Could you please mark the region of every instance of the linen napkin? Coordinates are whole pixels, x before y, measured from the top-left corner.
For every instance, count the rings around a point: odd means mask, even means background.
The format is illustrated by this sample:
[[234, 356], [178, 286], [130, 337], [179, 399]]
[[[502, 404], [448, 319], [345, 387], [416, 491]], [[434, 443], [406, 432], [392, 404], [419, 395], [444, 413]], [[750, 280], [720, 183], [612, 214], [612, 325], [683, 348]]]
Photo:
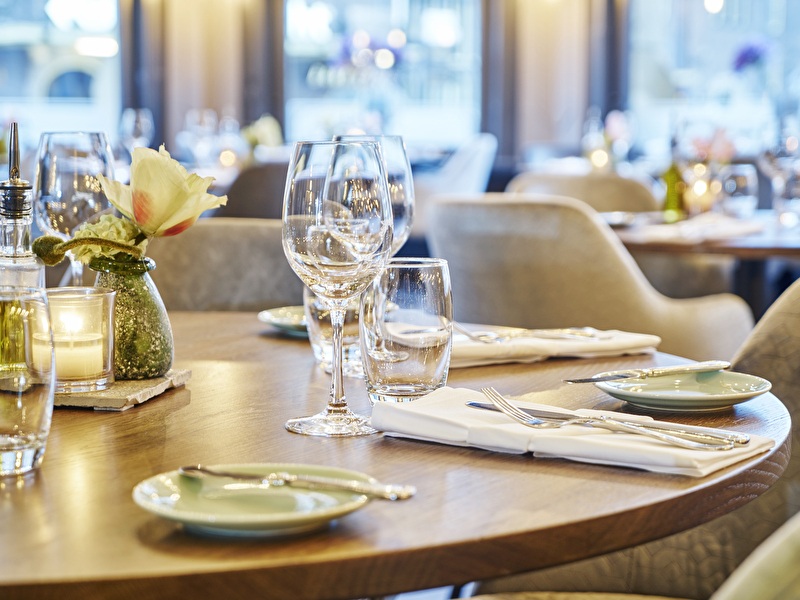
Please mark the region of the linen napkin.
[[708, 240], [716, 240], [751, 235], [763, 231], [765, 223], [756, 221], [739, 219], [719, 213], [708, 212], [678, 223], [645, 225], [626, 232], [625, 239], [632, 241], [661, 241], [690, 244]]
[[[552, 357], [574, 357], [583, 358], [613, 356], [632, 354], [653, 353], [661, 340], [659, 336], [614, 330], [599, 331], [596, 338], [584, 338], [555, 339], [530, 337], [519, 337], [496, 343], [486, 343], [471, 340], [465, 336], [454, 331], [450, 368], [457, 368], [493, 364], [516, 362], [530, 363], [545, 360]], [[469, 326], [470, 330], [476, 333], [490, 331], [499, 333], [519, 331], [513, 328], [503, 328], [487, 326]]]
[[[399, 404], [378, 402], [373, 407], [371, 425], [387, 435], [460, 446], [474, 447], [492, 451], [521, 454], [528, 452], [539, 458], [554, 457], [589, 463], [626, 467], [655, 472], [701, 477], [766, 451], [775, 444], [771, 439], [753, 435], [747, 445], [724, 451], [692, 450], [670, 445], [644, 436], [576, 425], [555, 429], [534, 429], [515, 422], [502, 413], [468, 407], [466, 401], [486, 402], [486, 398], [478, 391], [461, 388], [443, 387], [413, 402]], [[541, 398], [550, 399], [556, 391], [528, 394], [520, 405], [548, 407], [534, 401]], [[581, 414], [615, 414], [595, 411], [577, 411]], [[624, 419], [652, 419], [625, 414]]]

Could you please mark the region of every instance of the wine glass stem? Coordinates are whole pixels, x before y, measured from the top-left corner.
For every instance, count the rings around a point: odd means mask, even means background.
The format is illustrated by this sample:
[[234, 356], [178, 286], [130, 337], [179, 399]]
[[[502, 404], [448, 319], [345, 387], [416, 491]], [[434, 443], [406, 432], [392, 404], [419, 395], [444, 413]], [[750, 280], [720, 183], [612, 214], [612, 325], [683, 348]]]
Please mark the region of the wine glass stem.
[[70, 262], [71, 278], [71, 285], [76, 286], [83, 286], [83, 264], [79, 261], [75, 259], [70, 255], [69, 258]]
[[342, 308], [331, 308], [329, 312], [330, 314], [332, 329], [332, 379], [328, 409], [328, 413], [347, 412], [346, 400], [344, 392], [344, 383], [343, 364], [344, 360], [343, 351], [343, 330], [346, 311]]

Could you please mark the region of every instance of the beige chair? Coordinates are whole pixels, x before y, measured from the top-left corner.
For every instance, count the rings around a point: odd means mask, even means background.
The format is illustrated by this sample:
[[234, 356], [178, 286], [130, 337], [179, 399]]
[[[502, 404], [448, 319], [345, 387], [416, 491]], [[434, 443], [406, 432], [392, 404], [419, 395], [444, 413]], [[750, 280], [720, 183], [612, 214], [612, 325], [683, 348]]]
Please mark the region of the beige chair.
[[188, 229], [176, 236], [154, 239], [148, 246], [147, 255], [155, 260], [157, 266], [152, 275], [168, 310], [223, 310], [256, 311], [281, 306], [302, 304], [302, 284], [289, 265], [282, 249], [280, 220], [212, 217], [201, 219]]
[[[612, 173], [561, 174], [530, 172], [523, 172], [514, 177], [507, 185], [506, 191], [510, 193], [545, 193], [572, 197], [583, 201], [599, 212], [623, 211], [634, 212], [643, 212], [660, 210], [660, 204], [649, 188], [639, 181]], [[642, 270], [656, 289], [673, 298], [695, 297], [730, 291], [733, 287], [734, 260], [726, 256], [673, 256], [637, 251], [632, 254]]]
[[753, 327], [752, 313], [744, 301], [731, 294], [679, 300], [666, 297], [653, 288], [617, 237], [597, 213], [584, 203], [570, 198], [539, 195], [514, 195], [503, 193], [488, 193], [470, 197], [442, 197], [432, 205], [427, 239], [432, 255], [448, 259], [450, 266], [456, 319], [470, 322], [530, 327], [592, 326], [604, 329], [622, 329], [659, 335], [662, 339], [660, 350], [694, 359], [729, 359]]
[[[537, 600], [549, 599], [570, 600], [607, 598], [611, 600], [631, 600], [621, 593], [659, 594], [691, 598], [708, 598], [722, 585], [713, 598], [717, 600], [736, 598], [800, 598], [797, 564], [800, 538], [797, 517], [753, 556], [763, 556], [764, 549], [785, 544], [785, 554], [773, 553], [762, 564], [774, 563], [772, 570], [759, 591], [741, 581], [750, 570], [748, 565], [739, 566], [763, 541], [800, 510], [800, 424], [793, 428], [791, 444], [792, 454], [786, 471], [772, 488], [745, 506], [699, 527], [642, 546], [563, 566], [482, 583], [477, 587], [482, 595], [494, 591], [493, 600], [511, 598]], [[772, 392], [785, 403], [794, 423], [800, 423], [800, 288], [798, 279], [783, 293], [759, 321], [733, 359], [734, 370], [758, 375], [772, 381]], [[565, 593], [551, 596], [547, 593], [516, 596], [498, 593], [513, 590], [564, 590], [620, 593], [612, 595]], [[785, 595], [768, 592], [774, 589], [795, 592]], [[773, 585], [784, 584], [794, 587], [769, 588], [766, 581]], [[793, 533], [793, 543], [786, 540], [788, 531]]]
[[459, 147], [439, 169], [414, 174], [415, 210], [411, 236], [421, 238], [425, 235], [428, 208], [436, 196], [449, 193], [469, 194], [486, 192], [497, 152], [498, 142], [496, 137], [489, 133], [480, 133]]

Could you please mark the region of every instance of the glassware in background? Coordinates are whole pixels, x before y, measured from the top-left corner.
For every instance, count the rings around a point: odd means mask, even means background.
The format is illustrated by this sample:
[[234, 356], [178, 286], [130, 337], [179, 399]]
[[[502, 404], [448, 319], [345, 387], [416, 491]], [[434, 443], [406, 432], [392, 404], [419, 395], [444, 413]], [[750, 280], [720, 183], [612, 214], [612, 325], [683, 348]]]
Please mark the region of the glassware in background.
[[153, 115], [150, 109], [146, 108], [125, 108], [121, 114], [119, 132], [120, 138], [120, 142], [131, 156], [134, 148], [139, 147], [149, 147], [152, 142], [154, 133], [154, 122]]
[[[305, 319], [307, 326], [309, 340], [318, 365], [328, 373], [332, 373], [332, 359], [333, 349], [332, 328], [329, 309], [325, 306], [324, 302], [305, 286], [303, 294]], [[363, 378], [359, 336], [358, 315], [360, 298], [358, 297], [347, 305], [343, 327], [343, 375], [349, 377]]]
[[362, 358], [368, 394], [371, 402], [405, 402], [414, 400], [446, 384], [452, 343], [452, 296], [447, 261], [434, 258], [394, 258], [389, 261], [380, 276], [373, 281], [362, 297], [360, 320]]
[[366, 435], [376, 431], [369, 426], [367, 417], [353, 413], [347, 405], [343, 381], [343, 328], [346, 310], [351, 301], [359, 296], [382, 270], [389, 256], [392, 238], [392, 215], [385, 170], [379, 145], [373, 142], [347, 141], [297, 142], [290, 161], [283, 207], [283, 247], [290, 265], [300, 278], [330, 311], [332, 327], [332, 382], [329, 402], [325, 410], [312, 416], [292, 419], [285, 424], [288, 430], [302, 434], [335, 437]]
[[22, 475], [39, 467], [43, 459], [52, 416], [55, 384], [52, 332], [45, 290], [33, 288], [18, 288], [3, 286], [0, 290], [0, 476]]
[[758, 205], [758, 176], [755, 166], [748, 164], [729, 164], [719, 170], [719, 181], [721, 186], [720, 195], [720, 206], [725, 214], [742, 219], [753, 217]]
[[[102, 174], [110, 179], [114, 179], [114, 158], [106, 134], [98, 132], [48, 132], [41, 135], [37, 156], [37, 166], [33, 197], [35, 221], [43, 233], [69, 239], [81, 224], [95, 220], [102, 213], [110, 210], [110, 204], [101, 187], [98, 175]], [[71, 285], [81, 286], [83, 282], [83, 265], [68, 252], [71, 268]]]

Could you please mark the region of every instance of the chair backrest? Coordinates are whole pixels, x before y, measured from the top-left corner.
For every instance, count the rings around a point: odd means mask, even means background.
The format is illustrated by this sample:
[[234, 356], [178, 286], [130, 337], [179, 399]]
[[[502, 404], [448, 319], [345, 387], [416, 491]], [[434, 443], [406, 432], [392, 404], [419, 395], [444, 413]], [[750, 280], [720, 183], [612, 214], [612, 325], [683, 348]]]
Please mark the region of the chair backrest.
[[623, 329], [659, 335], [662, 339], [661, 350], [694, 359], [730, 358], [752, 328], [752, 316], [745, 302], [729, 293], [703, 298], [679, 300], [667, 298], [653, 288], [617, 237], [597, 213], [584, 203], [570, 198], [524, 194], [489, 193], [474, 197], [441, 197], [431, 206], [427, 240], [432, 255], [448, 259], [450, 266], [456, 318], [468, 322], [534, 327], [592, 326], [605, 329]]
[[566, 196], [582, 200], [599, 212], [624, 211], [638, 212], [655, 211], [660, 208], [658, 200], [644, 184], [636, 180], [611, 173], [564, 174], [554, 173], [523, 172], [517, 175], [507, 184], [506, 192], [517, 193], [540, 193]]
[[302, 304], [302, 283], [290, 267], [282, 249], [281, 220], [211, 217], [198, 220], [193, 226], [176, 236], [155, 239], [148, 245], [147, 254], [157, 262], [152, 276], [159, 289], [168, 310], [228, 310], [255, 311], [282, 306]]
[[281, 219], [283, 199], [288, 167], [288, 163], [278, 161], [246, 167], [233, 182], [227, 192], [228, 201], [226, 205], [219, 208], [214, 212], [214, 216], [227, 217], [262, 218]]

